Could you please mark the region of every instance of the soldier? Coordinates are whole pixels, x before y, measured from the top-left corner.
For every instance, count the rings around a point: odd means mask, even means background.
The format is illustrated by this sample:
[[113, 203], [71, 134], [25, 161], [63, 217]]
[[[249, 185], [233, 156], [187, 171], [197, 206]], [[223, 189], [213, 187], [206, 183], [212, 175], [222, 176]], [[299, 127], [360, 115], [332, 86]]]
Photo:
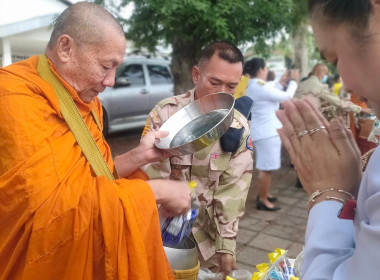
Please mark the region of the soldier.
[[323, 83], [326, 79], [328, 73], [328, 69], [326, 65], [322, 63], [319, 63], [314, 66], [311, 74], [309, 78], [301, 82], [298, 87], [294, 97], [298, 99], [305, 98], [309, 99], [315, 107], [319, 109], [325, 117], [329, 120], [337, 116], [344, 116], [346, 112], [350, 112], [359, 113], [361, 110], [360, 106], [358, 106], [347, 100], [343, 99], [336, 95]]
[[[150, 178], [166, 178], [185, 181], [195, 180], [198, 185], [196, 189], [197, 196], [201, 204], [199, 215], [193, 229], [193, 235], [198, 247], [201, 266], [220, 271], [226, 274], [236, 268], [235, 254], [236, 250], [236, 238], [238, 227], [238, 223], [244, 212], [247, 195], [251, 180], [253, 163], [252, 152], [248, 147], [249, 128], [246, 116], [235, 109], [234, 119], [229, 131], [217, 142], [202, 150], [190, 155], [172, 157], [162, 162], [153, 163], [145, 167]], [[186, 93], [163, 100], [156, 105], [150, 114], [143, 134], [152, 130], [158, 130], [165, 121], [173, 114], [191, 102], [206, 95], [217, 92], [225, 92], [233, 94], [242, 74], [243, 62], [243, 57], [238, 48], [228, 42], [214, 42], [205, 47], [201, 55], [198, 65], [193, 67], [192, 76], [195, 88]], [[247, 102], [237, 102], [248, 116], [250, 108], [249, 98]]]

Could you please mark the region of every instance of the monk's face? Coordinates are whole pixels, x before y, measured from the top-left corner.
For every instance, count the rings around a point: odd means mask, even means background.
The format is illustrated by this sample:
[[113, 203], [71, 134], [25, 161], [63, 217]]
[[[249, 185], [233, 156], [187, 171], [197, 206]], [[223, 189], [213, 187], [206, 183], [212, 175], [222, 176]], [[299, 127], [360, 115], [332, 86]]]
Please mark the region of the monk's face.
[[78, 46], [73, 48], [73, 54], [69, 69], [66, 73], [66, 81], [75, 89], [82, 100], [87, 103], [93, 100], [99, 93], [104, 91], [106, 87], [113, 87], [115, 80], [115, 73], [117, 68], [123, 61], [124, 55], [125, 55], [126, 43], [125, 37], [120, 35], [120, 33], [110, 27], [104, 34], [103, 40], [100, 39], [99, 44], [86, 45]]
[[193, 67], [193, 81], [196, 86], [195, 90], [197, 98], [213, 93], [220, 92], [224, 92], [234, 94], [237, 85], [242, 75], [243, 67], [241, 62], [237, 63], [231, 63], [221, 58], [216, 54], [214, 54], [209, 61], [205, 61], [202, 65]]

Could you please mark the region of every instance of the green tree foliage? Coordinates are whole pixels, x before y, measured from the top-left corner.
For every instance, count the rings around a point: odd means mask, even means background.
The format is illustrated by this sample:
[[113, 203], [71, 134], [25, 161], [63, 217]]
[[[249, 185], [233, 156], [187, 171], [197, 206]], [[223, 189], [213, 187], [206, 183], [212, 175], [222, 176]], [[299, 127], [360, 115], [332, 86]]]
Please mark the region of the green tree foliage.
[[288, 26], [290, 27], [289, 31], [294, 33], [297, 29], [303, 22], [308, 21], [308, 14], [307, 1], [305, 0], [292, 0], [292, 5], [291, 24]]
[[266, 48], [265, 40], [274, 36], [277, 32], [285, 27], [289, 26], [291, 18], [292, 0], [257, 0], [253, 1], [241, 0], [173, 0], [169, 1], [165, 0], [123, 0], [122, 6], [126, 5], [131, 2], [136, 6], [134, 12], [130, 19], [125, 21], [129, 26], [127, 36], [139, 46], [143, 46], [148, 47], [151, 51], [163, 39], [165, 43], [171, 44], [175, 38], [179, 37], [184, 41], [198, 41], [201, 46], [215, 40], [228, 40], [236, 44], [240, 44], [246, 42], [256, 42], [259, 48]]
[[[172, 46], [172, 69], [176, 95], [192, 88], [191, 73], [191, 67], [197, 63], [201, 50], [206, 44], [216, 40], [227, 40], [239, 45], [248, 42], [254, 42], [256, 52], [263, 53], [268, 50], [267, 40], [274, 37], [278, 32], [290, 26], [293, 6], [293, 0], [210, 0], [122, 0], [120, 7], [124, 7], [133, 1], [135, 9], [130, 19], [119, 19], [127, 25], [127, 39], [134, 41], [136, 47], [147, 47], [150, 51], [154, 51], [156, 46], [161, 43]], [[98, 2], [103, 0], [95, 0]]]

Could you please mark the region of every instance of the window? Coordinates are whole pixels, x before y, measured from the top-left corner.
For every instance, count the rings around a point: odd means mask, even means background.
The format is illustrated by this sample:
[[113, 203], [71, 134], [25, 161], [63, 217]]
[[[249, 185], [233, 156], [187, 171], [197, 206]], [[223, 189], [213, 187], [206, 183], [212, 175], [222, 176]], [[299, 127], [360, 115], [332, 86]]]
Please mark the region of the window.
[[172, 79], [169, 71], [167, 67], [163, 65], [147, 65], [149, 75], [150, 79], [152, 85], [163, 84], [170, 84], [172, 83]]
[[130, 64], [126, 66], [124, 70], [120, 76], [123, 77], [127, 77], [129, 80], [131, 86], [134, 86], [145, 85], [145, 82], [143, 68], [141, 64]]

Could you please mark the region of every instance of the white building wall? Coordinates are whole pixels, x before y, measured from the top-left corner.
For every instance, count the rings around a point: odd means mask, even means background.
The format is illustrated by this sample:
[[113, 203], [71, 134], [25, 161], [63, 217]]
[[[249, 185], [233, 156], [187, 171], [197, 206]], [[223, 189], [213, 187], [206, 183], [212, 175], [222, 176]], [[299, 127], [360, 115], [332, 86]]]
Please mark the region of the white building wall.
[[5, 66], [11, 63], [22, 60], [36, 54], [40, 54], [44, 52], [45, 47], [50, 37], [52, 29], [52, 25], [55, 19], [62, 11], [69, 6], [57, 0], [0, 0], [0, 66]]
[[268, 68], [268, 69], [274, 71], [276, 75], [276, 80], [278, 80], [283, 74], [287, 69], [286, 68], [285, 64], [285, 60], [284, 56], [280, 56], [280, 55], [278, 56], [272, 56], [266, 60], [266, 64]]

